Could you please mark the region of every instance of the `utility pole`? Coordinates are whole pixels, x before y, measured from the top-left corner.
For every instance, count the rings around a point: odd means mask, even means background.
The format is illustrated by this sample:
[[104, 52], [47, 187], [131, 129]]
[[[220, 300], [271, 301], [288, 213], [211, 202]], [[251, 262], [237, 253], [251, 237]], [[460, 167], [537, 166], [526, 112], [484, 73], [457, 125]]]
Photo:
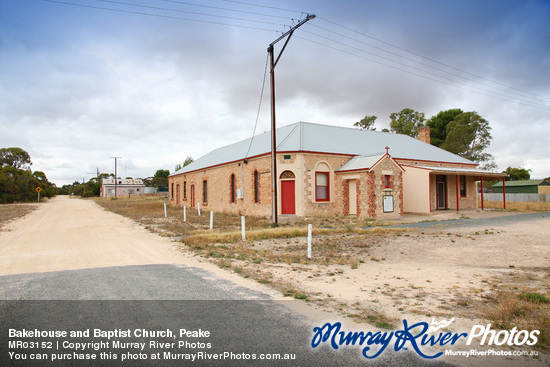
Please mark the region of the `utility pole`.
[[[315, 18], [316, 16], [312, 14], [308, 14], [305, 19], [301, 21], [269, 45], [267, 50], [270, 56], [270, 73], [271, 95], [271, 138], [272, 152], [271, 156], [272, 160], [271, 165], [272, 187], [272, 219], [274, 224], [278, 223], [278, 209], [277, 200], [278, 202], [277, 187], [276, 148], [276, 130], [275, 95], [275, 77], [274, 70], [293, 33], [295, 30], [308, 21]], [[275, 61], [274, 54], [274, 45], [286, 37], [288, 37]]]
[[117, 159], [119, 158], [123, 158], [121, 157], [109, 157], [115, 159], [115, 200], [117, 197], [117, 178], [118, 180], [117, 175]]

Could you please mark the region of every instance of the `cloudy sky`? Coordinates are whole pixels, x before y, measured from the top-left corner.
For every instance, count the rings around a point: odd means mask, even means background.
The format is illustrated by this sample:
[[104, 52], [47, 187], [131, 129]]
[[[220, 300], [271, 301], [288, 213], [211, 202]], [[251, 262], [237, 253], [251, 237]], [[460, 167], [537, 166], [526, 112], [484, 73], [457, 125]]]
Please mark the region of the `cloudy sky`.
[[[215, 148], [250, 137], [254, 130], [264, 78], [268, 45], [309, 13], [318, 15], [296, 31], [276, 68], [278, 126], [304, 121], [350, 127], [366, 115], [378, 115], [377, 130], [389, 127], [389, 115], [408, 107], [424, 113], [427, 118], [452, 107], [477, 112], [491, 123], [493, 140], [489, 150], [501, 171], [509, 166], [531, 169], [533, 178], [550, 177], [550, 1], [473, 0], [337, 0], [245, 0], [241, 1], [217, 0], [58, 0], [0, 0], [0, 147], [21, 147], [30, 153], [34, 170], [41, 170], [58, 186], [94, 177], [97, 166], [101, 172], [114, 172], [114, 155], [119, 157], [118, 173], [123, 177], [151, 177], [160, 168], [174, 171], [175, 165], [190, 156], [196, 159]], [[270, 130], [268, 78], [258, 119], [257, 132]], [[283, 41], [275, 46], [280, 52]]]

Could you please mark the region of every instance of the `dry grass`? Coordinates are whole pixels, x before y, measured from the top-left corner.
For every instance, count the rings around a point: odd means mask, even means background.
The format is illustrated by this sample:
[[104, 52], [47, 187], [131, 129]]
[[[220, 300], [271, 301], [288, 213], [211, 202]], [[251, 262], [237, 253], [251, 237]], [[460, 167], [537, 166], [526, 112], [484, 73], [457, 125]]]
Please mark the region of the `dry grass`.
[[[240, 216], [226, 213], [215, 213], [214, 231], [209, 230], [209, 211], [204, 211], [200, 217], [196, 210], [187, 208], [187, 222], [183, 222], [183, 209], [167, 204], [168, 217], [164, 218], [164, 198], [143, 197], [130, 199], [95, 199], [102, 207], [133, 219], [155, 232], [164, 235], [182, 237], [181, 247], [209, 260], [246, 278], [252, 278], [279, 291], [284, 295], [329, 307], [357, 320], [369, 322], [383, 328], [391, 328], [396, 320], [384, 315], [384, 310], [372, 304], [365, 305], [339, 300], [328, 294], [315, 293], [298, 283], [290, 276], [280, 277], [277, 272], [282, 268], [289, 272], [307, 273], [308, 278], [325, 277], [332, 279], [346, 277], [348, 272], [364, 263], [385, 261], [384, 256], [376, 256], [375, 248], [384, 248], [399, 235], [409, 236], [401, 230], [376, 227], [380, 222], [343, 217], [313, 218], [275, 227], [271, 225], [268, 218], [246, 217], [247, 241], [241, 241]], [[478, 295], [457, 293], [455, 300], [447, 305], [458, 315], [473, 318], [487, 318], [496, 326], [507, 330], [516, 325], [520, 329], [541, 329], [538, 347], [547, 351], [550, 339], [549, 332], [550, 304], [542, 302], [536, 304], [528, 295], [532, 293], [548, 295], [548, 282], [541, 284], [541, 288], [519, 291], [518, 284], [527, 284], [522, 277], [499, 279], [491, 281], [486, 292]], [[306, 248], [307, 223], [312, 223], [314, 228], [313, 257], [308, 260]], [[550, 279], [550, 272], [540, 279]], [[419, 299], [419, 305], [426, 301]]]
[[[268, 228], [249, 230], [246, 231], [246, 241], [259, 241], [271, 239], [283, 239], [299, 237], [306, 237], [308, 234], [308, 227], [280, 227], [278, 228]], [[242, 231], [234, 231], [230, 232], [222, 232], [196, 233], [181, 240], [188, 245], [209, 244], [222, 243], [227, 244], [242, 241]], [[388, 228], [375, 227], [373, 228], [356, 228], [350, 227], [346, 228], [337, 228], [333, 229], [325, 228], [311, 230], [314, 236], [345, 233], [356, 234], [368, 234], [397, 233], [404, 232], [404, 229]]]
[[519, 330], [539, 330], [538, 342], [536, 348], [547, 353], [550, 351], [550, 298], [546, 295], [525, 289], [523, 290], [505, 289], [497, 292], [488, 299], [488, 303], [482, 312], [486, 318], [491, 321], [495, 328], [499, 328], [505, 330], [510, 330], [515, 327]]
[[[214, 228], [215, 232], [209, 231], [210, 215], [208, 208], [203, 208], [199, 217], [197, 209], [187, 208], [186, 213], [187, 221], [183, 222], [183, 208], [171, 204], [167, 198], [154, 196], [142, 196], [130, 198], [122, 197], [116, 199], [110, 198], [94, 198], [99, 205], [106, 209], [134, 220], [142, 224], [147, 228], [156, 233], [167, 236], [197, 236], [194, 240], [188, 241], [207, 242], [226, 242], [233, 243], [240, 240], [241, 217], [237, 214], [214, 212]], [[254, 240], [259, 240], [267, 238], [283, 238], [307, 235], [307, 224], [312, 224], [317, 231], [324, 229], [337, 229], [341, 231], [350, 231], [365, 228], [373, 228], [390, 225], [391, 223], [340, 216], [309, 218], [273, 226], [268, 217], [246, 216], [247, 239]], [[167, 217], [164, 217], [164, 203], [167, 207]], [[272, 230], [274, 232], [262, 233], [263, 230]]]
[[0, 228], [1, 228], [10, 221], [18, 218], [23, 216], [36, 209], [38, 204], [2, 204], [0, 207]]
[[[550, 211], [550, 202], [510, 202], [506, 201], [506, 211], [516, 211], [539, 212], [543, 212]], [[501, 209], [502, 211], [503, 203], [499, 201], [488, 201], [484, 200], [484, 208]]]

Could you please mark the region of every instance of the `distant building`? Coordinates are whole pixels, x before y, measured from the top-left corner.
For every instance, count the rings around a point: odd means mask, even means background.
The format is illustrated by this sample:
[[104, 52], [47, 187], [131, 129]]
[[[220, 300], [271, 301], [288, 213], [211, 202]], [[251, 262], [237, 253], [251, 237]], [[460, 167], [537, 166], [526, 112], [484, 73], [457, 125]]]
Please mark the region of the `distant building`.
[[[507, 181], [505, 183], [505, 189], [506, 193], [525, 193], [546, 194], [550, 194], [550, 183], [547, 181], [542, 179], [540, 180], [529, 180]], [[503, 186], [502, 182], [494, 184], [493, 186], [494, 193], [503, 193]]]
[[143, 195], [145, 192], [145, 185], [141, 179], [118, 179], [115, 184], [115, 179], [107, 179], [102, 179], [102, 183], [100, 195], [102, 197], [115, 197], [115, 188], [116, 186], [116, 196], [122, 196]]
[[[435, 210], [476, 208], [476, 181], [504, 179], [505, 174], [480, 170], [476, 163], [429, 144], [429, 127], [419, 132], [419, 140], [405, 135], [300, 122], [277, 129], [277, 171], [278, 215], [316, 216], [348, 215], [363, 218], [399, 218], [404, 212], [428, 214]], [[169, 197], [173, 204], [197, 207], [198, 202], [206, 210], [265, 216], [271, 215], [271, 133], [267, 132], [246, 140], [216, 149], [169, 176]]]

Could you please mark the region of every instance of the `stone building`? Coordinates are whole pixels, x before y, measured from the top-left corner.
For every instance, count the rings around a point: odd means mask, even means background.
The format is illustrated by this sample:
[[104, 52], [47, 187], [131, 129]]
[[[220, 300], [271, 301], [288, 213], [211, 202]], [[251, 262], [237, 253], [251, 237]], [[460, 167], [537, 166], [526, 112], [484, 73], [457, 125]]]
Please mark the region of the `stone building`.
[[[476, 182], [484, 177], [494, 179], [504, 175], [478, 170], [477, 164], [429, 144], [429, 131], [422, 130], [419, 135], [428, 142], [419, 140], [404, 135], [309, 123], [300, 122], [277, 129], [277, 182], [279, 215], [312, 216], [350, 215], [362, 218], [398, 218], [406, 212], [427, 214], [438, 209], [464, 209], [476, 207]], [[196, 208], [198, 204], [205, 210], [236, 213], [243, 215], [271, 216], [271, 133], [267, 132], [249, 139], [216, 149], [169, 176], [169, 198], [173, 204]]]

